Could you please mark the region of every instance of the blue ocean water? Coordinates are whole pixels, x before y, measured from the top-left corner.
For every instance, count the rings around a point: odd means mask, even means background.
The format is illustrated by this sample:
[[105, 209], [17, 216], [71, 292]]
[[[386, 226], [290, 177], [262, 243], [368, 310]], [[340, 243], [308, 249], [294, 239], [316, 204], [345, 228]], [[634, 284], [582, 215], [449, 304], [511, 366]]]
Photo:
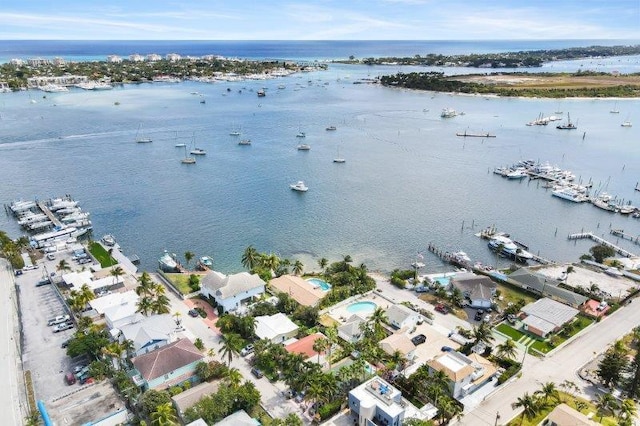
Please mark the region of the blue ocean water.
[[456, 41], [313, 41], [101, 41], [35, 40], [5, 40], [0, 43], [0, 63], [8, 62], [12, 58], [42, 57], [46, 58], [61, 57], [69, 61], [88, 60], [105, 60], [108, 55], [127, 56], [134, 53], [145, 54], [156, 53], [162, 55], [176, 53], [186, 56], [200, 56], [208, 54], [254, 59], [327, 60], [334, 59], [345, 59], [352, 55], [358, 58], [372, 57], [425, 55], [430, 53], [454, 55], [458, 54], [506, 52], [591, 46], [596, 45], [637, 45], [639, 40], [516, 40]]
[[[346, 254], [376, 270], [387, 271], [413, 263], [418, 252], [424, 252], [428, 272], [447, 269], [425, 250], [429, 242], [449, 251], [465, 250], [474, 260], [492, 264], [497, 260], [475, 233], [493, 224], [544, 257], [561, 261], [574, 260], [591, 246], [589, 241], [569, 242], [565, 235], [585, 229], [608, 237], [610, 228], [621, 228], [632, 235], [640, 235], [640, 219], [606, 213], [587, 204], [578, 205], [552, 197], [537, 181], [510, 182], [490, 173], [493, 168], [527, 157], [570, 169], [583, 181], [640, 206], [640, 193], [633, 190], [640, 177], [639, 127], [621, 128], [622, 120], [638, 121], [639, 101], [635, 99], [527, 99], [466, 96], [410, 91], [353, 82], [361, 78], [398, 72], [398, 67], [331, 65], [327, 71], [307, 73], [274, 80], [219, 83], [142, 84], [118, 87], [111, 91], [91, 92], [74, 89], [67, 93], [21, 92], [0, 94], [0, 201], [5, 204], [17, 199], [49, 198], [71, 193], [92, 216], [96, 238], [112, 232], [126, 252], [140, 255], [143, 269], [153, 269], [164, 248], [181, 255], [187, 250], [214, 257], [214, 268], [226, 272], [241, 270], [240, 257], [247, 246], [302, 260], [306, 269], [316, 269], [319, 257], [337, 260]], [[579, 130], [561, 131], [552, 126], [529, 127], [524, 125], [542, 113], [549, 115], [557, 111], [570, 113]], [[205, 148], [208, 154], [191, 167], [179, 163], [185, 152], [174, 145], [180, 142]], [[465, 140], [454, 135], [463, 130], [493, 132], [497, 138]], [[21, 231], [13, 218], [0, 214], [0, 227], [16, 237]], [[154, 143], [137, 145], [134, 140], [140, 124]], [[466, 114], [444, 121], [439, 111], [449, 106]], [[304, 131], [311, 151], [296, 151], [298, 131]], [[239, 128], [252, 146], [239, 146], [229, 131]], [[311, 189], [306, 193], [291, 192], [289, 184], [303, 179]], [[608, 62], [592, 61], [583, 66], [604, 67], [617, 64], [618, 58]], [[629, 69], [638, 69], [638, 59], [622, 58]], [[579, 69], [580, 63], [553, 64], [557, 68]], [[346, 164], [332, 163], [338, 149]], [[640, 252], [640, 247], [620, 241], [628, 250]], [[259, 88], [266, 88], [267, 97], [256, 97]], [[333, 133], [325, 130], [329, 124], [338, 127]], [[615, 105], [620, 114], [608, 113]]]

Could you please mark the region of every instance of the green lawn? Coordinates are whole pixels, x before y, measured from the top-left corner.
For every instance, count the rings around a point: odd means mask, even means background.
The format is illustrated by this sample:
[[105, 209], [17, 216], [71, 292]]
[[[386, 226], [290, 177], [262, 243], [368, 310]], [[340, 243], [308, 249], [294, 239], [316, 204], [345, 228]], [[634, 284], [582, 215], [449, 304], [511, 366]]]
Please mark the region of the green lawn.
[[175, 273], [164, 273], [164, 275], [174, 286], [180, 293], [185, 295], [194, 292], [188, 285], [190, 274]]
[[[608, 416], [603, 417], [601, 422], [596, 406], [591, 401], [578, 397], [573, 396], [567, 393], [560, 391], [559, 394], [561, 401], [565, 403], [575, 410], [577, 400], [585, 406], [579, 411], [583, 414], [588, 415], [593, 412], [591, 419], [595, 422], [606, 426], [614, 426], [618, 424], [617, 420], [614, 417]], [[523, 423], [520, 415], [510, 421], [507, 425], [510, 426], [519, 426], [521, 423], [524, 426], [537, 426], [555, 407], [558, 403], [554, 401], [550, 406], [543, 408], [536, 417], [531, 419], [525, 418]]]
[[495, 327], [499, 332], [500, 332], [508, 336], [513, 340], [517, 342], [520, 338], [524, 336], [525, 334], [513, 328], [505, 323], [502, 323]]
[[98, 260], [103, 268], [110, 267], [118, 263], [114, 258], [110, 256], [109, 252], [100, 244], [97, 242], [93, 242], [89, 244], [89, 251], [97, 261]]
[[510, 303], [516, 304], [520, 299], [525, 299], [526, 304], [534, 302], [537, 299], [529, 293], [523, 290], [507, 284], [499, 283], [496, 288], [500, 291], [500, 296], [502, 300], [498, 301], [498, 305], [504, 310], [508, 305]]

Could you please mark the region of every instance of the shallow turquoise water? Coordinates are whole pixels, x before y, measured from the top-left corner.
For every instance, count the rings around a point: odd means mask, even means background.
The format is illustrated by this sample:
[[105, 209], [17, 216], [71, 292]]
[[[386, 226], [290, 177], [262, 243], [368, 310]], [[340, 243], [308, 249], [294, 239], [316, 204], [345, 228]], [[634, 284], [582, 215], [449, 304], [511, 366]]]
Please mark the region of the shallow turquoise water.
[[374, 311], [378, 307], [374, 302], [366, 301], [362, 302], [356, 302], [349, 305], [346, 308], [348, 312], [353, 314], [358, 313], [369, 313]]

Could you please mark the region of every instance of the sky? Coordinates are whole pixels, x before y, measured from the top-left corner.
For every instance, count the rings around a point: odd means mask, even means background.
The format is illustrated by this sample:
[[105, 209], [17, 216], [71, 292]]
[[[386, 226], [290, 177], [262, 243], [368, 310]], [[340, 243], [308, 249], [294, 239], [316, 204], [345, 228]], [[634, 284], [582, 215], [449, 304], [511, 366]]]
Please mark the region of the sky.
[[111, 0], [107, 1], [83, 0], [1, 0], [0, 5], [0, 40], [484, 40], [609, 39], [640, 40], [640, 0], [336, 0]]

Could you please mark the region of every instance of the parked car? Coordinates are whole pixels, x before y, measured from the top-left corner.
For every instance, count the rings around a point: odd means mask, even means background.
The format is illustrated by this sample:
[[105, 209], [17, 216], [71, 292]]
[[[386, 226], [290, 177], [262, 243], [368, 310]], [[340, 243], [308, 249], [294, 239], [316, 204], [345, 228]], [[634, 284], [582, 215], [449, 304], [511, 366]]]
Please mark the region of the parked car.
[[15, 276], [18, 276], [23, 274], [23, 273], [22, 269], [18, 269], [16, 270], [15, 271]]
[[50, 326], [57, 325], [66, 322], [70, 320], [70, 316], [68, 315], [60, 315], [53, 318], [49, 319], [47, 323], [49, 327]]
[[68, 385], [72, 385], [76, 383], [76, 378], [73, 373], [69, 372], [67, 374], [66, 372], [64, 379], [67, 384]]
[[263, 377], [264, 375], [258, 368], [254, 367], [251, 370], [251, 372], [255, 377], [259, 379]]
[[67, 339], [69, 340], [65, 340], [61, 345], [61, 348], [67, 348], [69, 344], [72, 339]]
[[455, 350], [451, 347], [447, 346], [442, 346], [441, 349], [441, 351], [446, 352], [451, 352]]
[[300, 403], [304, 400], [305, 396], [305, 391], [302, 391], [296, 394], [294, 401]]
[[194, 318], [199, 316], [199, 314], [197, 310], [196, 309], [192, 309], [188, 311], [189, 316], [194, 317]]
[[39, 280], [36, 284], [36, 287], [39, 287], [51, 284], [51, 282], [49, 278]]
[[245, 356], [253, 352], [254, 350], [254, 346], [253, 344], [249, 344], [243, 348], [240, 352], [240, 355], [244, 357]]
[[429, 288], [425, 286], [416, 286], [414, 289], [415, 292], [418, 293], [425, 293], [429, 291]]
[[46, 256], [47, 259], [50, 260], [55, 260], [55, 258], [56, 258], [54, 253], [48, 253]]
[[282, 395], [287, 399], [291, 399], [295, 396], [295, 392], [290, 389], [286, 389], [288, 390], [282, 391]]
[[512, 314], [508, 314], [510, 315], [507, 315], [507, 321], [512, 324], [515, 324], [517, 319], [516, 315]]
[[24, 272], [25, 271], [34, 270], [38, 268], [38, 265], [30, 265], [26, 266], [22, 268]]
[[483, 319], [484, 311], [485, 310], [480, 309], [476, 311], [474, 318], [475, 321], [480, 321]]
[[438, 312], [442, 313], [443, 314], [447, 314], [449, 313], [449, 309], [443, 304], [442, 303], [438, 303], [435, 307], [434, 309]]
[[427, 340], [425, 335], [424, 334], [420, 334], [415, 336], [410, 340], [414, 343], [413, 344], [417, 346], [418, 345], [425, 343], [426, 341]]
[[53, 332], [55, 333], [60, 332], [66, 330], [72, 329], [74, 327], [73, 323], [69, 322], [64, 322], [62, 323], [57, 325], [53, 328]]

